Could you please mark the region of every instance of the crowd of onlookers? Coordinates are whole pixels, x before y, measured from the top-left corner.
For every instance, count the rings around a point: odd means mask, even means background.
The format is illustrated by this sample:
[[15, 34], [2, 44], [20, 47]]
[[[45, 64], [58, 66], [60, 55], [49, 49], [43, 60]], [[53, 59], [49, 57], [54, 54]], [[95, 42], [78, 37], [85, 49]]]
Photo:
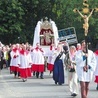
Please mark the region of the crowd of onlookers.
[[[13, 45], [16, 45], [14, 44], [5, 45], [0, 42], [0, 69], [7, 68], [7, 70], [10, 66], [10, 62], [11, 58], [10, 53], [12, 49]], [[22, 44], [26, 45], [28, 50], [31, 48], [29, 47], [33, 47], [29, 44], [28, 45], [28, 41], [26, 44], [22, 43], [21, 46]], [[19, 44], [18, 42], [17, 45]]]
[[6, 68], [8, 68], [10, 65], [10, 46], [8, 45], [3, 45], [0, 41], [0, 67], [1, 69]]

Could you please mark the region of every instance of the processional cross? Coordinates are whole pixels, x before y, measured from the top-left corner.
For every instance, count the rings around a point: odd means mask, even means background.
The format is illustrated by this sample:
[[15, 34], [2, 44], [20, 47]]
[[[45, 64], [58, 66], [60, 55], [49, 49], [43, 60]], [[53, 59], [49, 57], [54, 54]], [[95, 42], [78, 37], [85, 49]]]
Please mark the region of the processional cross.
[[[83, 18], [84, 22], [83, 27], [85, 36], [86, 48], [86, 53], [88, 53], [88, 47], [87, 42], [87, 38], [89, 27], [89, 18], [92, 16], [93, 12], [97, 12], [98, 10], [98, 8], [95, 8], [91, 9], [91, 12], [89, 8], [88, 0], [83, 0], [83, 4], [84, 8], [82, 10], [84, 14], [84, 15], [80, 12], [81, 11], [76, 8], [72, 11], [77, 12], [78, 12], [81, 17]], [[87, 64], [87, 57], [86, 59], [86, 66]], [[86, 14], [90, 13], [89, 12], [91, 13], [87, 16]]]
[[[83, 27], [85, 35], [86, 36], [87, 36], [89, 27], [89, 19], [93, 13], [93, 12], [97, 12], [98, 10], [98, 8], [95, 8], [91, 9], [91, 13], [89, 7], [88, 0], [83, 0], [83, 4], [84, 8], [82, 10], [84, 14], [84, 15], [80, 12], [81, 11], [76, 8], [72, 11], [77, 12], [78, 12], [81, 17], [83, 18], [84, 22]], [[89, 13], [90, 11], [90, 13], [88, 16], [85, 14]]]

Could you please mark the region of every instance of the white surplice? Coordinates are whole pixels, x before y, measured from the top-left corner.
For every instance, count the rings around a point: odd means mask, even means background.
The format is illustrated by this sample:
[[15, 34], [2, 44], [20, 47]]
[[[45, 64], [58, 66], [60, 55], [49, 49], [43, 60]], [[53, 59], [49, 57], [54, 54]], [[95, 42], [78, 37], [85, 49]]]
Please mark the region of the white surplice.
[[86, 65], [92, 67], [89, 69], [88, 70], [86, 73], [83, 69], [83, 66], [84, 68], [86, 61], [85, 63], [86, 59], [84, 61], [83, 58], [84, 52], [83, 54], [82, 50], [79, 50], [76, 54], [75, 61], [76, 59], [76, 70], [78, 77], [79, 81], [90, 82], [92, 80], [93, 74], [95, 70], [96, 66], [96, 61], [95, 54], [92, 52], [94, 51], [88, 50], [88, 57], [87, 59], [88, 65]]

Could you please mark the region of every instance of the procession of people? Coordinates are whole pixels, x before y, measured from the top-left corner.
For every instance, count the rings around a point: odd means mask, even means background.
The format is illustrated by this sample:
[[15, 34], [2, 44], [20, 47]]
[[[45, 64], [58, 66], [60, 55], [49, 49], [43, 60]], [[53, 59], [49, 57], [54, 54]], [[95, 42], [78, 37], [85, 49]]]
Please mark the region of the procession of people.
[[[50, 44], [44, 44], [44, 45], [41, 43], [44, 36], [45, 37], [41, 29], [44, 23], [42, 21], [38, 21], [37, 25], [35, 29], [33, 45], [29, 44], [28, 42], [24, 43], [19, 43], [7, 45], [4, 45], [0, 43], [0, 69], [7, 68], [5, 69], [9, 70], [10, 74], [14, 74], [13, 77], [16, 78], [20, 79], [24, 82], [25, 82], [30, 79], [27, 78], [29, 78], [36, 77], [36, 79], [41, 78], [39, 79], [44, 79], [45, 71], [47, 71], [52, 75], [51, 79], [53, 80], [55, 85], [62, 85], [68, 81], [69, 92], [71, 93], [70, 95], [74, 97], [78, 95], [79, 93], [79, 88], [81, 92], [81, 98], [87, 98], [88, 93], [89, 89], [89, 85], [92, 80], [93, 76], [95, 77], [94, 83], [95, 81], [96, 85], [97, 83], [96, 90], [98, 90], [98, 49], [95, 50], [97, 51], [93, 51], [90, 49], [88, 49], [86, 40], [84, 40], [80, 43], [70, 44], [67, 42], [67, 40], [62, 41], [58, 40], [58, 31], [55, 23], [51, 20], [49, 24], [48, 21], [45, 21], [46, 28], [45, 26], [44, 31], [47, 31], [48, 27], [46, 26], [49, 26], [51, 31], [52, 30], [53, 30], [52, 35], [46, 35], [50, 38], [48, 40], [46, 37], [46, 43], [50, 39], [55, 40]], [[87, 32], [88, 28], [84, 30]], [[67, 78], [65, 78], [65, 75], [67, 75]], [[78, 11], [80, 15], [81, 15], [79, 11]]]
[[[56, 48], [53, 43], [50, 47], [50, 50], [47, 61], [47, 71], [51, 72], [52, 76], [51, 79], [53, 79], [54, 83], [54, 84], [63, 85], [67, 80], [65, 77], [65, 73], [67, 74], [68, 78], [69, 92], [71, 92], [71, 96], [77, 96], [79, 93], [79, 83], [80, 85], [81, 95], [82, 97], [80, 98], [87, 98], [88, 93], [89, 89], [89, 84], [94, 76], [95, 76], [95, 80], [94, 80], [97, 85], [96, 88], [97, 91], [98, 89], [98, 50], [97, 50], [94, 52], [88, 49], [88, 53], [84, 52], [87, 50], [85, 50], [86, 48], [85, 41], [80, 42], [82, 43], [77, 44], [77, 47], [79, 44], [79, 49], [74, 45], [66, 46], [66, 50], [64, 47], [64, 42], [59, 42]], [[36, 43], [36, 47], [34, 49], [31, 44], [27, 45], [22, 43], [23, 44], [16, 43], [18, 44], [14, 44], [8, 47], [4, 46], [0, 47], [0, 53], [1, 61], [2, 61], [0, 66], [1, 70], [4, 68], [9, 68], [11, 75], [12, 73], [14, 74], [14, 78], [18, 78], [23, 80], [23, 82], [27, 81], [27, 78], [30, 77], [36, 76], [36, 78], [44, 79], [45, 69], [45, 55], [44, 57], [45, 52], [42, 48], [39, 43]], [[4, 53], [6, 51], [6, 53], [10, 52], [10, 57], [7, 55], [5, 56], [8, 56], [8, 60], [11, 57], [9, 67], [6, 63], [6, 66], [4, 65], [5, 63], [2, 63], [4, 59], [3, 60]], [[86, 56], [88, 60], [88, 65], [86, 65]], [[5, 49], [5, 51], [3, 52], [2, 48], [3, 49]]]

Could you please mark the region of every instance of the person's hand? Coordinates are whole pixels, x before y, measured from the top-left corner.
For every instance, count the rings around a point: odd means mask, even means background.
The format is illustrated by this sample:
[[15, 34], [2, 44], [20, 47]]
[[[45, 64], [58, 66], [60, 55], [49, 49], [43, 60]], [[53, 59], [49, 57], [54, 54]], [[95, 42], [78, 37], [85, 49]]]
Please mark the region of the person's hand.
[[16, 58], [17, 56], [15, 54], [13, 58]]
[[16, 55], [17, 58], [19, 55]]
[[20, 64], [17, 65], [20, 67]]
[[72, 64], [76, 65], [75, 61], [71, 61], [71, 65]]
[[85, 53], [85, 56], [88, 57], [88, 53]]
[[87, 72], [88, 68], [88, 66], [86, 64], [83, 68], [83, 70]]
[[75, 69], [75, 66], [72, 67]]
[[33, 65], [31, 64], [33, 63], [29, 63], [29, 66]]
[[69, 70], [70, 69], [74, 67], [73, 66], [68, 65]]

